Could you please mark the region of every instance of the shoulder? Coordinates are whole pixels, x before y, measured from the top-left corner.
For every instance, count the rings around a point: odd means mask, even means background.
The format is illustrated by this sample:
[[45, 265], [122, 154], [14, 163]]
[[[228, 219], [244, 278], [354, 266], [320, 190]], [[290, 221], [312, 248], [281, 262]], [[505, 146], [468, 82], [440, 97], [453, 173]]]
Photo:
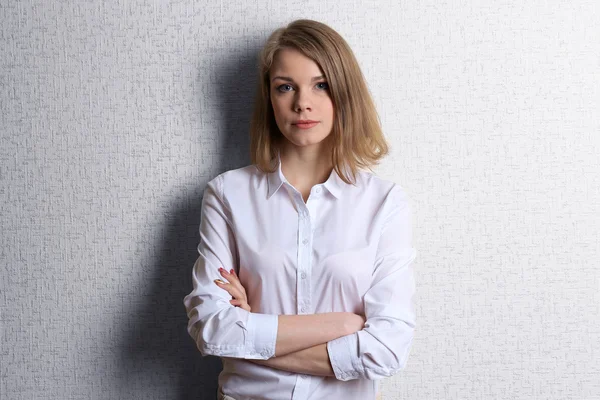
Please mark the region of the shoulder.
[[240, 190], [251, 186], [256, 186], [261, 180], [265, 179], [266, 174], [258, 169], [254, 164], [225, 171], [219, 174], [207, 183], [207, 189], [210, 188], [222, 199], [226, 198], [228, 193], [232, 191], [240, 193]]
[[214, 182], [221, 184], [227, 183], [228, 185], [232, 184], [248, 182], [250, 180], [263, 174], [255, 165], [250, 165], [242, 167], [225, 171], [221, 173], [211, 180], [209, 183]]
[[381, 201], [383, 205], [394, 207], [409, 207], [411, 201], [405, 189], [398, 183], [381, 177], [369, 171], [360, 170], [357, 175], [356, 189], [364, 194]]

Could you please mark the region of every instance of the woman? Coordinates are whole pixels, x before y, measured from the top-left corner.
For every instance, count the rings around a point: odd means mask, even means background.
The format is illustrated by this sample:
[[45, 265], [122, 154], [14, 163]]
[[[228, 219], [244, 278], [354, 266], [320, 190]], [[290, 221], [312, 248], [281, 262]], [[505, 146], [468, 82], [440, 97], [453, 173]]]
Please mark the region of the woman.
[[223, 370], [218, 378], [220, 399], [375, 399], [379, 380], [404, 368], [410, 349], [416, 320], [412, 300], [415, 288], [412, 269], [415, 252], [412, 246], [411, 217], [408, 198], [401, 187], [364, 170], [377, 163], [389, 151], [373, 103], [355, 57], [343, 38], [328, 26], [312, 20], [297, 20], [271, 34], [259, 57], [260, 80], [251, 129], [252, 165], [223, 173], [208, 183], [202, 202], [199, 255], [193, 269], [193, 290], [184, 300], [189, 319], [188, 330], [202, 354], [223, 357]]

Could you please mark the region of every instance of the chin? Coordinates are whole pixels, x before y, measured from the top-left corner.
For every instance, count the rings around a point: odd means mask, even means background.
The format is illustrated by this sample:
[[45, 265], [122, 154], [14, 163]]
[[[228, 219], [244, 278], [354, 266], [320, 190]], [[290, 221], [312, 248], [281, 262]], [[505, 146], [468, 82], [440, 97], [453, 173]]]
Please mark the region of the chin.
[[304, 147], [313, 146], [325, 143], [330, 135], [324, 132], [312, 131], [313, 130], [289, 129], [284, 136], [287, 140], [287, 141], [295, 146], [300, 147]]
[[308, 147], [324, 145], [325, 143], [325, 139], [321, 139], [323, 140], [307, 140], [289, 141], [291, 144], [297, 147]]

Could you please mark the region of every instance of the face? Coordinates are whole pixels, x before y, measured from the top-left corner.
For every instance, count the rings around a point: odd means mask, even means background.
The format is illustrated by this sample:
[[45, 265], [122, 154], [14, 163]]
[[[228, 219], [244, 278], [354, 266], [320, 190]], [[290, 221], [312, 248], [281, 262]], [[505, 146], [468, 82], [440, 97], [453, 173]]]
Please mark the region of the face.
[[[318, 64], [295, 49], [281, 49], [276, 55], [269, 73], [270, 85], [270, 98], [278, 128], [290, 144], [299, 147], [309, 147], [316, 148], [322, 146], [332, 130], [334, 115], [334, 108], [328, 89], [328, 85], [323, 73]], [[314, 121], [303, 125], [301, 121]]]

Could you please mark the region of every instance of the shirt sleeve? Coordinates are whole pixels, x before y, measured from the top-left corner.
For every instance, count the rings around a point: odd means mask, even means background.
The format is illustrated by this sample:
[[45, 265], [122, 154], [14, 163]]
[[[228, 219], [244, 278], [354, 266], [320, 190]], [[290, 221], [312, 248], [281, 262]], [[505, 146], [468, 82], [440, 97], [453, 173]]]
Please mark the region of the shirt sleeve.
[[183, 299], [189, 320], [187, 329], [203, 356], [210, 355], [225, 357], [253, 359], [267, 359], [274, 356], [278, 322], [277, 315], [251, 313], [239, 307], [235, 307], [228, 302], [233, 298], [229, 293], [215, 284], [214, 279], [224, 279], [218, 271], [219, 267], [229, 270], [233, 268], [238, 273], [236, 244], [231, 222], [231, 214], [223, 200], [223, 173], [209, 182], [204, 192], [201, 208], [200, 239], [198, 247], [199, 256], [192, 269], [193, 290]]
[[371, 285], [363, 298], [366, 321], [363, 330], [344, 336], [327, 343], [327, 348], [336, 379], [344, 381], [355, 379], [380, 379], [391, 376], [406, 366], [412, 343], [415, 326], [415, 314], [413, 302], [413, 296], [415, 292], [415, 284], [412, 264], [416, 256], [416, 251], [412, 246], [412, 217], [408, 199], [401, 188], [395, 185], [389, 193], [390, 210], [382, 229]]

